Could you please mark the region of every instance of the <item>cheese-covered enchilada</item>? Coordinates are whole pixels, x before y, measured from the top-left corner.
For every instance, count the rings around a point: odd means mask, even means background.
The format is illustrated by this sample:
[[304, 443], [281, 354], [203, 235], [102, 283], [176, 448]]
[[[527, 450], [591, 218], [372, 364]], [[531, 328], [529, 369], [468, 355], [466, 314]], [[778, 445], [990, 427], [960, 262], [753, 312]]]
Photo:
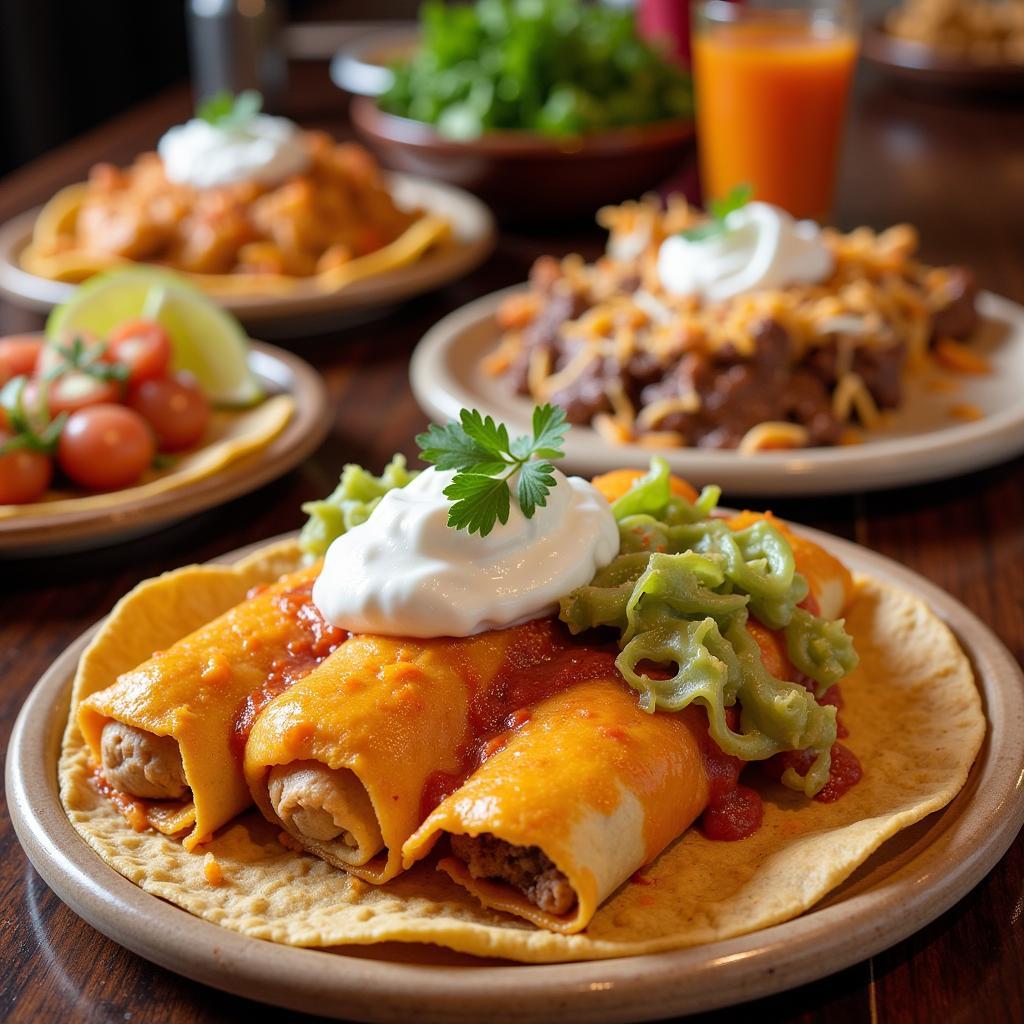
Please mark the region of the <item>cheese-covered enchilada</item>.
[[[155, 893], [248, 934], [307, 946], [406, 939], [534, 961], [620, 955], [738, 934], [797, 914], [842, 880], [888, 836], [950, 800], [965, 777], [985, 727], [967, 663], [949, 632], [914, 599], [852, 575], [837, 559], [769, 514], [722, 515], [714, 487], [697, 494], [655, 458], [650, 472], [571, 481], [538, 459], [556, 457], [560, 436], [553, 410], [537, 410], [533, 438], [510, 439], [505, 428], [475, 413], [419, 439], [428, 468], [399, 501], [386, 485], [326, 563], [288, 576], [180, 639], [163, 628], [160, 654], [125, 673], [127, 655], [106, 661], [121, 674], [113, 686], [77, 685], [78, 715], [68, 728], [61, 790], [73, 822], [106, 860]], [[106, 799], [111, 779], [146, 811], [130, 862], [118, 850], [125, 826]], [[194, 827], [184, 846], [145, 827], [160, 825], [152, 792], [186, 815], [192, 796]], [[217, 863], [204, 892], [190, 851], [200, 842]], [[126, 627], [117, 613], [101, 644], [109, 653]], [[91, 760], [108, 789], [86, 783]], [[87, 654], [80, 676], [103, 677]], [[145, 594], [167, 593], [157, 580]], [[933, 759], [935, 772], [913, 770]]]
[[287, 575], [273, 584], [253, 589], [246, 600], [118, 678], [113, 684], [87, 697], [78, 708], [78, 722], [97, 767], [97, 783], [116, 801], [137, 828], [149, 826], [171, 835], [191, 829], [183, 843], [190, 850], [251, 803], [242, 772], [241, 758], [248, 730], [262, 704], [306, 673], [343, 642], [348, 634], [326, 623], [310, 601], [316, 566]]

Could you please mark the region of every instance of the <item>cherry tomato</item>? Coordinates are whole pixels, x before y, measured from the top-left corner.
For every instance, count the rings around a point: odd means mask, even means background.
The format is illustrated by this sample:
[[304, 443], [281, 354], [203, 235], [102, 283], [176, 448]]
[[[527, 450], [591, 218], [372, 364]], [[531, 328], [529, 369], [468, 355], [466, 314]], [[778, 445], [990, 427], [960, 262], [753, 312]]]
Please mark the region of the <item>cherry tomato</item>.
[[10, 370], [10, 376], [30, 375], [34, 373], [44, 342], [43, 337], [32, 335], [0, 338], [0, 361]]
[[129, 366], [129, 379], [132, 384], [167, 376], [172, 355], [172, 343], [166, 330], [158, 323], [142, 319], [133, 319], [122, 324], [109, 334], [110, 355], [113, 360]]
[[182, 373], [174, 377], [144, 381], [132, 390], [128, 404], [143, 416], [153, 428], [161, 451], [169, 452], [178, 451], [192, 446], [201, 438], [209, 422], [210, 408], [207, 398], [190, 375]]
[[57, 458], [62, 471], [77, 484], [92, 490], [112, 490], [127, 486], [135, 482], [152, 462], [157, 450], [152, 431], [140, 415], [127, 407], [113, 404], [101, 404], [80, 409], [69, 416], [58, 443]]
[[[0, 504], [22, 504], [37, 501], [47, 489], [52, 478], [52, 465], [50, 457], [43, 453], [21, 448], [17, 448], [0, 456]], [[0, 447], [12, 436], [5, 431], [0, 431]]]
[[[72, 370], [49, 382], [47, 399], [50, 415], [54, 417], [62, 412], [70, 413], [93, 405], [119, 402], [123, 395], [123, 385], [120, 381], [99, 379], [81, 371]], [[40, 382], [32, 380], [25, 385], [24, 402], [26, 408], [33, 409], [37, 407]]]

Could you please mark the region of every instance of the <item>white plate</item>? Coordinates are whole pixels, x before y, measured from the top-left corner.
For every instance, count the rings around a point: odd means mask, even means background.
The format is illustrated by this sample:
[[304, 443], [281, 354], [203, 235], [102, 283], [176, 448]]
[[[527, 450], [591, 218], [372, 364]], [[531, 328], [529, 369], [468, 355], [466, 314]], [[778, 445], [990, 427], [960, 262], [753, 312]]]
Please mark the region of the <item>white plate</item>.
[[[178, 973], [229, 992], [307, 1012], [360, 1021], [471, 1024], [640, 1021], [672, 1017], [757, 998], [831, 974], [887, 948], [934, 920], [978, 883], [1006, 851], [1024, 820], [1024, 791], [1019, 782], [1024, 766], [1024, 677], [1010, 653], [974, 615], [934, 585], [881, 555], [814, 530], [802, 529], [852, 568], [915, 593], [952, 627], [973, 665], [988, 719], [988, 733], [964, 788], [949, 806], [894, 837], [814, 909], [789, 922], [726, 941], [642, 957], [536, 966], [477, 960], [433, 947], [397, 944], [327, 951], [289, 947], [247, 937], [204, 921], [142, 890], [107, 866], [73, 829], [60, 803], [57, 786], [57, 762], [74, 670], [93, 628], [62, 652], [28, 697], [15, 724], [8, 749], [5, 780], [12, 823], [31, 862], [57, 895], [96, 929], [144, 957]], [[233, 562], [253, 547], [223, 557]], [[58, 969], [62, 951], [53, 950]]]
[[[404, 208], [421, 207], [447, 218], [453, 226], [454, 244], [430, 251], [413, 264], [354, 282], [340, 291], [321, 292], [311, 283], [299, 283], [289, 296], [230, 296], [217, 301], [264, 337], [278, 337], [324, 329], [354, 315], [402, 301], [468, 274], [490, 254], [496, 239], [494, 219], [487, 207], [476, 197], [451, 185], [400, 174], [391, 174], [388, 179], [397, 203]], [[0, 227], [0, 294], [16, 304], [44, 313], [69, 298], [76, 286], [33, 275], [20, 268], [18, 257], [30, 240], [38, 208], [20, 215]]]
[[[992, 361], [993, 373], [982, 376], [958, 375], [956, 394], [930, 393], [920, 380], [908, 380], [902, 409], [860, 445], [741, 455], [735, 451], [682, 448], [660, 450], [676, 472], [698, 485], [717, 482], [729, 493], [774, 496], [853, 492], [918, 483], [979, 469], [1024, 451], [1024, 307], [990, 293], [981, 293], [978, 304], [984, 322], [972, 347]], [[456, 419], [462, 407], [475, 407], [519, 428], [528, 429], [532, 403], [512, 393], [503, 379], [489, 376], [481, 368], [481, 358], [494, 348], [500, 333], [494, 315], [505, 297], [525, 288], [518, 286], [486, 296], [447, 316], [428, 332], [416, 349], [411, 364], [411, 386], [420, 405], [430, 415], [441, 420]], [[653, 450], [639, 445], [611, 445], [589, 427], [572, 428], [565, 448], [567, 467], [588, 476], [622, 466], [646, 467]], [[981, 421], [957, 422], [947, 410], [955, 403], [971, 403], [985, 414]]]

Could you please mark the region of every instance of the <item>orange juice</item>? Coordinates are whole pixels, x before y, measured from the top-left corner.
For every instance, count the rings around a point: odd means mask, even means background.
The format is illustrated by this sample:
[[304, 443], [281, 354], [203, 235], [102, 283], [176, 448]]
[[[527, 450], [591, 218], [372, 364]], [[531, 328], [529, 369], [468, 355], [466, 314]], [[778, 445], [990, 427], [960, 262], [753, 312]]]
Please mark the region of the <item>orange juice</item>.
[[855, 35], [841, 28], [824, 36], [813, 33], [810, 22], [787, 19], [778, 23], [754, 20], [749, 23], [699, 25], [693, 41], [693, 69], [697, 103], [698, 142], [704, 198], [723, 197], [738, 184], [751, 183], [756, 199], [780, 205], [795, 216], [825, 220], [831, 205], [837, 158], [851, 78], [858, 50]]

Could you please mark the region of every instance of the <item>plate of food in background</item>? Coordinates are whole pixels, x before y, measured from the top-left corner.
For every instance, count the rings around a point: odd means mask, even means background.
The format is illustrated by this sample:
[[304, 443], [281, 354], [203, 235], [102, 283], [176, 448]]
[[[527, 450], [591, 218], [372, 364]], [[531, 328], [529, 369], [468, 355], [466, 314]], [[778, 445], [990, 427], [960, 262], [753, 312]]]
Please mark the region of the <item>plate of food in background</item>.
[[393, 303], [431, 289], [467, 273], [489, 255], [494, 239], [493, 218], [477, 198], [448, 185], [407, 176], [383, 174], [370, 154], [356, 143], [336, 143], [323, 132], [305, 131], [291, 121], [262, 114], [259, 94], [248, 92], [233, 98], [225, 94], [203, 102], [193, 120], [168, 130], [154, 152], [141, 154], [128, 169], [98, 163], [86, 182], [65, 187], [41, 208], [24, 213], [0, 229], [0, 291], [13, 301], [43, 312], [68, 299], [77, 284], [114, 266], [157, 264], [183, 274], [247, 325], [264, 330], [315, 329], [349, 313]]
[[1024, 87], [1024, 5], [998, 0], [906, 0], [886, 13], [885, 19], [866, 27], [862, 51], [867, 59], [890, 74], [910, 83], [969, 91], [1018, 91]]
[[356, 96], [350, 109], [355, 128], [388, 166], [449, 182], [482, 196], [501, 218], [538, 222], [589, 216], [597, 206], [639, 194], [677, 173], [693, 143], [692, 98], [689, 76], [665, 52], [638, 36], [633, 11], [569, 0], [546, 0], [534, 5], [481, 2], [468, 6], [427, 3], [421, 9], [419, 41], [411, 57], [394, 60], [390, 68], [373, 68], [358, 60], [361, 53], [376, 49], [373, 36], [355, 42], [356, 51], [335, 61], [343, 82], [364, 91], [386, 85], [378, 96]]
[[430, 414], [446, 418], [469, 404], [521, 425], [535, 401], [560, 403], [576, 425], [567, 453], [573, 467], [592, 474], [624, 463], [642, 465], [653, 448], [664, 455], [676, 471], [698, 482], [716, 480], [736, 493], [783, 494], [844, 492], [895, 486], [948, 476], [994, 463], [1024, 449], [1024, 402], [1016, 385], [1024, 371], [1024, 308], [978, 289], [968, 267], [930, 267], [917, 261], [917, 233], [908, 225], [844, 233], [795, 220], [778, 207], [751, 201], [742, 187], [702, 215], [676, 196], [664, 207], [655, 197], [602, 210], [599, 220], [610, 232], [605, 256], [589, 266], [578, 256], [540, 258], [533, 267], [529, 284], [482, 298], [444, 319], [427, 334], [413, 356], [410, 375], [417, 400]]
[[45, 334], [0, 338], [0, 555], [15, 557], [100, 546], [142, 534], [255, 489], [291, 469], [320, 444], [328, 428], [325, 388], [317, 372], [293, 354], [249, 339], [236, 320], [177, 275], [142, 267], [99, 274], [78, 290], [72, 301], [52, 311]]
[[655, 456], [647, 473], [620, 469], [588, 481], [558, 471], [568, 425], [556, 407], [537, 407], [524, 437], [472, 409], [416, 438], [428, 468], [413, 472], [398, 455], [379, 477], [353, 464], [296, 535], [144, 581], [57, 659], [22, 708], [6, 763], [13, 823], [32, 861], [57, 894], [103, 933], [173, 970], [249, 997], [350, 1019], [548, 1020], [555, 998], [566, 1020], [661, 1018], [744, 1000], [828, 974], [886, 947], [932, 920], [977, 882], [1011, 843], [1024, 815], [1018, 790], [1024, 698], [1019, 667], [983, 624], [936, 587], [871, 551], [760, 513], [717, 510], [718, 487], [698, 492]]

